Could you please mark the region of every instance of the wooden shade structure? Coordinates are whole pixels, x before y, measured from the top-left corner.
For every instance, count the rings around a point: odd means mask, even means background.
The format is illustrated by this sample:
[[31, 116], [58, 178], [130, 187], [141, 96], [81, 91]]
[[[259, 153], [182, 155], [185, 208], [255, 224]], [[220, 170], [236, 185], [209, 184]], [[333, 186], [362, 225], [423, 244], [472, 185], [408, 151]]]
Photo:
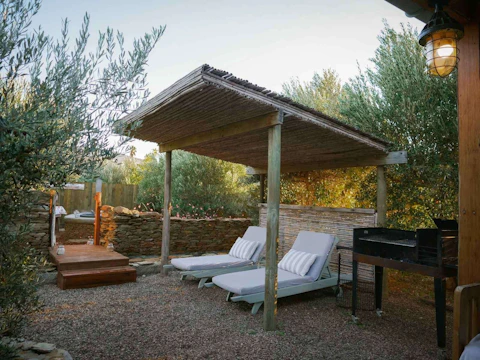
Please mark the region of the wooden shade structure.
[[[165, 199], [162, 247], [162, 262], [166, 264], [168, 257], [171, 187], [171, 151], [181, 149], [197, 154], [250, 166], [250, 174], [267, 174], [268, 200], [266, 262], [265, 329], [274, 331], [276, 317], [277, 257], [280, 187], [280, 173], [320, 169], [361, 166], [381, 166], [379, 178], [381, 193], [379, 199], [382, 211], [386, 211], [386, 201], [383, 171], [383, 165], [403, 163], [407, 161], [405, 152], [389, 153], [389, 142], [360, 131], [324, 114], [294, 102], [290, 99], [236, 77], [226, 71], [215, 69], [207, 64], [196, 69], [156, 96], [123, 119], [128, 123], [141, 120], [141, 125], [134, 133], [134, 138], [157, 142], [161, 152], [166, 152]], [[384, 221], [384, 213], [378, 217]]]

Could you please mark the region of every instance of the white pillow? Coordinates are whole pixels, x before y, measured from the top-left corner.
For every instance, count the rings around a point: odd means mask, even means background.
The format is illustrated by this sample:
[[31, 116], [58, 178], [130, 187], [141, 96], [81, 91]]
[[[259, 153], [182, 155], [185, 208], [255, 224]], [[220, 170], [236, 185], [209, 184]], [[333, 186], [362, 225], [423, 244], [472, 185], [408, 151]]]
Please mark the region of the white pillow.
[[308, 272], [310, 268], [316, 260], [317, 254], [308, 253], [291, 249], [281, 260], [278, 265], [279, 268], [301, 276], [305, 276]]
[[229, 253], [229, 255], [237, 258], [248, 260], [250, 260], [253, 255], [259, 244], [258, 242], [254, 241], [246, 240], [239, 237], [238, 237], [236, 241], [232, 247]]

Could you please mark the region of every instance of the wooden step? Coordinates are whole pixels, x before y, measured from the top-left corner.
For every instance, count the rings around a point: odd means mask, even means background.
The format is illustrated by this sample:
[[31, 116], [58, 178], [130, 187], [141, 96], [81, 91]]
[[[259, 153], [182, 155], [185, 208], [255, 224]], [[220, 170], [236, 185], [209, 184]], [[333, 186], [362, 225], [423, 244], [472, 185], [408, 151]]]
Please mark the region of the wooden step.
[[113, 251], [109, 251], [102, 246], [96, 245], [65, 245], [65, 255], [56, 255], [56, 248], [50, 250], [50, 256], [52, 261], [57, 267], [57, 271], [72, 270], [93, 269], [114, 267], [129, 266], [129, 258]]
[[121, 266], [119, 267], [75, 270], [67, 270], [59, 271], [57, 277], [57, 285], [61, 290], [80, 288], [85, 288], [121, 284], [136, 281], [136, 269], [130, 266]]

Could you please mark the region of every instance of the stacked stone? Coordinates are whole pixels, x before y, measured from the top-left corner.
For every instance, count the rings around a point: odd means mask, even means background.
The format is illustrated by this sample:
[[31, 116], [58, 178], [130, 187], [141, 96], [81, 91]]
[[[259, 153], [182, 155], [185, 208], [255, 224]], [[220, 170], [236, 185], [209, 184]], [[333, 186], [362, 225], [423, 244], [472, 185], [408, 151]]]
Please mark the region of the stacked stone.
[[50, 195], [47, 193], [36, 192], [34, 203], [29, 213], [19, 218], [17, 222], [18, 225], [26, 224], [30, 224], [30, 232], [25, 235], [25, 241], [31, 246], [37, 250], [39, 254], [45, 255], [48, 254], [48, 247], [50, 246], [49, 225], [49, 207]]
[[[104, 243], [113, 243], [115, 250], [125, 255], [157, 255], [161, 252], [163, 218], [158, 212], [141, 212], [121, 207], [112, 207], [104, 204], [101, 209], [101, 238]], [[208, 252], [219, 252], [228, 251], [238, 237], [243, 235], [247, 228], [252, 225], [251, 219], [184, 219], [171, 217], [170, 254], [197, 254]]]
[[157, 212], [140, 212], [136, 210], [130, 210], [124, 207], [119, 206], [114, 208], [105, 204], [101, 209], [101, 239], [105, 244], [112, 243], [116, 251], [126, 255], [131, 255], [135, 254], [142, 255], [151, 255], [159, 252], [161, 247], [161, 240], [162, 236], [161, 229], [161, 215]]

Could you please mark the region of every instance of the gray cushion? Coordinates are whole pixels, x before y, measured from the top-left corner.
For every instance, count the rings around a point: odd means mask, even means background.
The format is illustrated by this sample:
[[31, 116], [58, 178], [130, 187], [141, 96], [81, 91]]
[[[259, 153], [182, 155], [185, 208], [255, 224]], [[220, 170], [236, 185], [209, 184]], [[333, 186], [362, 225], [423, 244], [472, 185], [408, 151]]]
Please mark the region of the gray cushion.
[[480, 360], [480, 334], [478, 334], [465, 348], [460, 358], [460, 360]]
[[317, 254], [317, 258], [306, 275], [316, 280], [320, 277], [324, 265], [335, 241], [335, 236], [330, 234], [320, 233], [308, 231], [301, 231], [298, 235], [292, 247], [294, 250]]
[[[259, 293], [265, 291], [265, 268], [257, 269], [233, 273], [216, 276], [212, 279], [213, 283], [222, 288], [235, 294], [241, 295], [245, 295]], [[315, 280], [308, 276], [303, 277], [280, 269], [278, 269], [278, 289], [286, 287], [298, 285], [314, 281]]]
[[[335, 240], [334, 235], [305, 231], [301, 231], [298, 235], [296, 240], [292, 248], [296, 250], [315, 254], [318, 256], [306, 276], [300, 276], [278, 268], [278, 289], [310, 282], [316, 281], [319, 277], [329, 253], [331, 250]], [[264, 292], [265, 288], [265, 268], [227, 274], [213, 277], [212, 281], [218, 286], [226, 290], [239, 295], [245, 295]]]
[[256, 242], [260, 243], [253, 255], [251, 259], [254, 262], [258, 262], [259, 259], [261, 255], [264, 250], [266, 242], [266, 228], [255, 226], [250, 226], [246, 231], [242, 238], [248, 240], [256, 241]]
[[239, 259], [228, 255], [214, 255], [212, 256], [189, 257], [185, 258], [176, 258], [171, 260], [171, 264], [176, 267], [175, 268], [186, 271], [197, 270], [205, 270], [221, 268], [226, 268], [243, 266], [252, 264], [252, 261], [250, 260]]

